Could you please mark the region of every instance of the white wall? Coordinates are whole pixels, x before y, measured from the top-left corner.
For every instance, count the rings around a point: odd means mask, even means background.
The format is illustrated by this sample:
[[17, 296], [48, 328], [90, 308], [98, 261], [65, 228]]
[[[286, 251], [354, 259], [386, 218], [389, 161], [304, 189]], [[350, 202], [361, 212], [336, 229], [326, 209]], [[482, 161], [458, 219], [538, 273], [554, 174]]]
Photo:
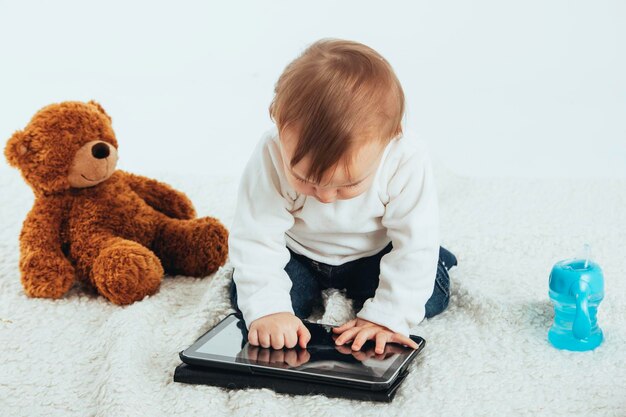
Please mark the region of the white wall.
[[559, 1], [537, 0], [510, 2], [501, 0], [408, 2], [392, 1], [275, 1], [271, 2], [147, 1], [69, 1], [41, 2], [0, 0], [0, 137], [3, 143], [15, 129], [22, 128], [37, 109], [53, 101], [98, 99], [112, 116], [120, 145], [120, 168], [146, 174], [164, 171], [194, 174], [239, 174], [260, 134], [271, 125], [267, 110], [275, 81], [286, 64], [310, 43], [322, 37], [338, 37], [361, 41], [377, 49], [392, 63], [405, 89], [408, 102], [407, 126], [424, 136], [447, 167], [460, 174], [477, 176], [586, 177], [626, 177], [626, 3], [622, 1]]

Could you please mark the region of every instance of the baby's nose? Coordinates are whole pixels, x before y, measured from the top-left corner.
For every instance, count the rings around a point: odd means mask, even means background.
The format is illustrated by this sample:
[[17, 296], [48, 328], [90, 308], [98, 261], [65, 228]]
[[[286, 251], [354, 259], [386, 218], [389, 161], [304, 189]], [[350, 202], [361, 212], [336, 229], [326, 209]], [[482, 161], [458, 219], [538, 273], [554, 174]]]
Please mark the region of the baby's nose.
[[101, 159], [107, 158], [109, 156], [110, 152], [109, 147], [106, 143], [100, 142], [92, 146], [91, 152], [94, 158]]
[[320, 202], [325, 203], [330, 203], [334, 201], [335, 199], [336, 193], [332, 194], [330, 193], [320, 193], [320, 191], [316, 192], [316, 197]]

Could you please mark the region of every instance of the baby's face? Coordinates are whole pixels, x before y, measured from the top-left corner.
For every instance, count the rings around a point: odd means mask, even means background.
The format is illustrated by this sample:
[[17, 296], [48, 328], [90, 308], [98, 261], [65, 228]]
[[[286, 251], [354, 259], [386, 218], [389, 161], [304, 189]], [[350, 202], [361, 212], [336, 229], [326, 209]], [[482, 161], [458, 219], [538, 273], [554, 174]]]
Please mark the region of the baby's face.
[[349, 168], [351, 178], [346, 175], [345, 164], [341, 160], [335, 168], [324, 174], [323, 179], [318, 183], [313, 183], [304, 179], [309, 166], [309, 157], [306, 156], [290, 169], [289, 163], [295, 150], [296, 140], [296, 132], [287, 128], [280, 137], [282, 159], [285, 175], [290, 185], [299, 193], [314, 197], [322, 203], [326, 203], [353, 198], [365, 192], [371, 185], [385, 146], [377, 140], [366, 140], [356, 151], [354, 161]]

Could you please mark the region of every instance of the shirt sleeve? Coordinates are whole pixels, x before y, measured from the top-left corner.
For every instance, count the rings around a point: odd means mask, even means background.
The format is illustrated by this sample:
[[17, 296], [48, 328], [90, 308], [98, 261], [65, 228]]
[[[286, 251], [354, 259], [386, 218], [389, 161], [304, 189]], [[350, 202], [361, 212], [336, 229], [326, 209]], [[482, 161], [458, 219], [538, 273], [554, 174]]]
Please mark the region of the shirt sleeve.
[[374, 296], [366, 301], [356, 316], [384, 326], [395, 332], [408, 336], [411, 327], [422, 321], [425, 315], [425, 306], [434, 289], [439, 252], [439, 222], [437, 193], [434, 181], [430, 159], [425, 147], [422, 151], [417, 151], [400, 163], [388, 184], [388, 199], [382, 221], [392, 242], [393, 249], [381, 258], [380, 265], [379, 285]]
[[232, 226], [229, 235], [229, 253], [230, 261], [234, 269], [233, 278], [237, 288], [237, 303], [248, 329], [251, 323], [260, 317], [279, 312], [293, 312], [290, 294], [292, 282], [284, 269], [290, 257], [286, 244], [285, 232], [293, 226], [294, 219], [289, 209], [294, 205], [287, 192], [283, 194], [281, 186], [285, 181], [278, 173], [275, 166], [280, 160], [269, 151], [267, 141], [260, 141], [247, 164], [239, 184], [237, 202]]

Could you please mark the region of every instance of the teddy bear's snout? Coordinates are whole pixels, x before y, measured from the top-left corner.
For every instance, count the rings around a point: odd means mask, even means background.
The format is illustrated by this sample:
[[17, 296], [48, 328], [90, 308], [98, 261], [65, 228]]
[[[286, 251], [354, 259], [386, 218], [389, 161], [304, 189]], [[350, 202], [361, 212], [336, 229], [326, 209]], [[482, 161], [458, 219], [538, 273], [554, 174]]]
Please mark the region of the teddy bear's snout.
[[92, 146], [91, 151], [93, 157], [97, 159], [102, 159], [106, 158], [110, 155], [110, 151], [109, 147], [106, 143], [102, 142], [99, 142]]
[[117, 149], [112, 145], [100, 140], [94, 140], [84, 144], [76, 152], [68, 173], [68, 181], [71, 187], [76, 188], [90, 187], [98, 184], [109, 178], [114, 172], [118, 158]]

